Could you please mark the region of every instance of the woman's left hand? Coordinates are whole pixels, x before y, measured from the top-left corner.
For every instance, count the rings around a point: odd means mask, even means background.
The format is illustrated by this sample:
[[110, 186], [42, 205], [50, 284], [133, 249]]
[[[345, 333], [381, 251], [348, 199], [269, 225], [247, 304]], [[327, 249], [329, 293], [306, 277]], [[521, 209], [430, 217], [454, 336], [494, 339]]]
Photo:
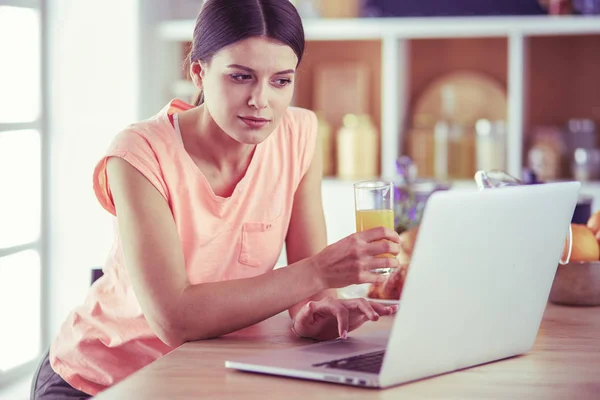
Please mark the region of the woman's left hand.
[[330, 340], [339, 337], [346, 339], [349, 332], [355, 330], [367, 321], [377, 321], [380, 316], [394, 314], [397, 310], [397, 306], [388, 306], [358, 298], [356, 299], [339, 299], [327, 297], [317, 301], [310, 301], [301, 308], [296, 315], [293, 322], [293, 329], [300, 336], [314, 338], [318, 340]]

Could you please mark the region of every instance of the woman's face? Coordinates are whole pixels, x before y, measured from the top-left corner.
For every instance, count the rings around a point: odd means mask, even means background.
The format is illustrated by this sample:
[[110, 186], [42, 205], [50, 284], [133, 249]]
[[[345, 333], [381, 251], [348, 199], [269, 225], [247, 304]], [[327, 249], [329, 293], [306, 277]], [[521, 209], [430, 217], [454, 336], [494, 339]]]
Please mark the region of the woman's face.
[[299, 59], [289, 46], [263, 37], [256, 37], [243, 40], [225, 48], [216, 53], [209, 63], [203, 63], [199, 69], [199, 83], [204, 92], [204, 104], [215, 122], [222, 130], [238, 142], [246, 144], [258, 144], [265, 140], [274, 130], [283, 116], [293, 97], [295, 70]]

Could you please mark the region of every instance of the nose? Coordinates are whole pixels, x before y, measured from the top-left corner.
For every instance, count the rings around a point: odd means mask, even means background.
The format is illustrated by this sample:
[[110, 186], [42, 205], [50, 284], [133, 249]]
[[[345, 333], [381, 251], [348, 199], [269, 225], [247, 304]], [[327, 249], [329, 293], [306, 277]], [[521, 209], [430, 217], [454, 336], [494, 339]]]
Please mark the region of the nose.
[[268, 101], [267, 97], [268, 95], [268, 83], [259, 82], [254, 86], [249, 98], [248, 105], [251, 107], [258, 109], [263, 109], [267, 107]]

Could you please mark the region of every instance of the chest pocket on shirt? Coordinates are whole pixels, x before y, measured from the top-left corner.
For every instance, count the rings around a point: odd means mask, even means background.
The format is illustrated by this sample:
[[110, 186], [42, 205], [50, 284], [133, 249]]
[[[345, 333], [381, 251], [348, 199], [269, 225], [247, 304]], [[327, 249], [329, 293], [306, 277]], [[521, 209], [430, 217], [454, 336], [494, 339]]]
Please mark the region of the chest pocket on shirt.
[[268, 222], [249, 222], [242, 225], [242, 230], [241, 249], [238, 261], [242, 264], [252, 267], [262, 267], [269, 268], [273, 267], [276, 263], [282, 250], [285, 235], [283, 223], [283, 212], [279, 216]]

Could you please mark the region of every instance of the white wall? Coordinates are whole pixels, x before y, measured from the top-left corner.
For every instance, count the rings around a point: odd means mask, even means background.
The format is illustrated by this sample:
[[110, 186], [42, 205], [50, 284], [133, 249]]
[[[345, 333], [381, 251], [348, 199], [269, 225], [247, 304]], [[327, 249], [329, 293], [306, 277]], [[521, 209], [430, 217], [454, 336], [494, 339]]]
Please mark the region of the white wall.
[[323, 183], [322, 188], [322, 195], [327, 233], [328, 244], [334, 243], [355, 232], [355, 214], [353, 181], [341, 181], [326, 178]]
[[49, 22], [49, 100], [48, 108], [49, 125], [47, 132], [51, 139], [51, 181], [50, 252], [49, 333], [52, 338], [69, 311], [83, 300], [90, 283], [90, 268], [102, 264], [110, 247], [112, 236], [112, 222], [109, 214], [99, 206], [92, 191], [92, 174], [95, 163], [99, 160], [111, 139], [118, 131], [138, 118], [138, 66], [138, 0], [47, 0]]

